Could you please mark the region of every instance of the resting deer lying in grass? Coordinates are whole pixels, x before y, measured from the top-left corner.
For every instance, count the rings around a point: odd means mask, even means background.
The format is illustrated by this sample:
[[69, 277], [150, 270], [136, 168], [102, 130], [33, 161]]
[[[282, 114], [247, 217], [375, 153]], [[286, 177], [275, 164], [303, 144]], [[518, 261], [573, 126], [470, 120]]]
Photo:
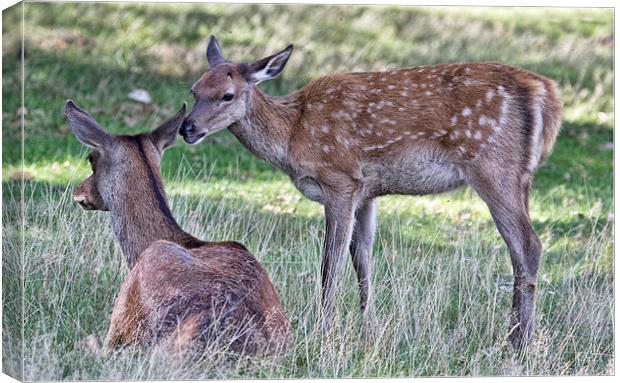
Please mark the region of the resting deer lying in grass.
[[185, 105], [177, 114], [152, 132], [133, 136], [114, 136], [105, 132], [92, 117], [69, 100], [66, 105], [66, 112], [72, 131], [81, 143], [93, 149], [88, 157], [93, 173], [79, 185], [74, 194], [74, 200], [85, 209], [109, 211], [114, 232], [126, 257], [130, 270], [122, 285], [114, 307], [108, 332], [104, 342], [104, 354], [121, 345], [146, 345], [164, 342], [175, 350], [186, 351], [214, 339], [230, 343], [232, 350], [239, 353], [276, 352], [285, 347], [290, 333], [290, 325], [268, 276], [254, 256], [243, 246], [234, 242], [207, 242], [199, 240], [181, 229], [173, 217], [167, 203], [159, 168], [163, 151], [174, 143], [186, 111]]
[[375, 226], [375, 198], [387, 194], [425, 195], [445, 192], [466, 184], [472, 186], [488, 206], [497, 228], [509, 247], [514, 273], [514, 292], [510, 340], [518, 348], [529, 339], [533, 327], [534, 293], [542, 248], [529, 218], [528, 196], [534, 171], [551, 152], [561, 124], [561, 103], [556, 85], [551, 80], [517, 68], [497, 63], [473, 63], [438, 65], [384, 72], [335, 74], [316, 79], [302, 89], [284, 97], [271, 97], [261, 92], [256, 85], [281, 73], [292, 51], [292, 45], [276, 54], [251, 63], [231, 63], [223, 57], [217, 40], [212, 36], [206, 53], [210, 68], [191, 88], [196, 103], [180, 129], [186, 143], [197, 144], [208, 134], [227, 128], [255, 155], [270, 162], [288, 174], [297, 188], [307, 197], [324, 205], [326, 226], [321, 269], [324, 324], [330, 326], [337, 280], [342, 273], [346, 250], [350, 250], [359, 285], [362, 313], [367, 320], [373, 321], [373, 293], [371, 285], [371, 256]]

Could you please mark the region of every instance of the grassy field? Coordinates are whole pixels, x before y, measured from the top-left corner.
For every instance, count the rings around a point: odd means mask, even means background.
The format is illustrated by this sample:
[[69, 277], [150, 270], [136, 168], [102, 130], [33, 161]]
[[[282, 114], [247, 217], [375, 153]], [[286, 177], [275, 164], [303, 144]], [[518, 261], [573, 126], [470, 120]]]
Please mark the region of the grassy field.
[[[2, 198], [3, 258], [3, 371], [20, 375], [24, 358], [24, 380], [201, 378], [362, 377], [614, 374], [613, 276], [613, 11], [580, 9], [355, 7], [179, 4], [25, 4], [25, 109], [21, 108], [21, 7], [3, 12]], [[253, 156], [227, 131], [220, 132], [194, 148], [179, 142], [167, 152], [161, 165], [173, 211], [182, 227], [201, 238], [211, 240], [234, 240], [244, 243], [266, 267], [296, 330], [295, 347], [281, 359], [259, 358], [222, 362], [223, 353], [215, 350], [197, 364], [175, 359], [157, 350], [125, 350], [105, 359], [92, 358], [74, 345], [87, 335], [105, 333], [113, 301], [127, 270], [104, 212], [84, 212], [71, 202], [71, 191], [89, 172], [84, 149], [72, 135], [62, 112], [68, 97], [92, 113], [111, 132], [135, 133], [151, 128], [192, 99], [187, 88], [206, 68], [204, 54], [210, 33], [216, 33], [227, 56], [239, 61], [262, 57], [293, 43], [297, 46], [282, 77], [260, 86], [274, 96], [295, 90], [316, 76], [340, 71], [373, 70], [447, 62], [497, 60], [532, 70], [559, 81], [565, 105], [563, 128], [553, 154], [538, 173], [531, 196], [532, 220], [544, 246], [537, 300], [537, 332], [530, 348], [518, 354], [505, 343], [512, 290], [512, 274], [507, 250], [481, 200], [470, 189], [429, 197], [386, 197], [379, 200], [379, 228], [375, 245], [374, 274], [379, 322], [384, 324], [379, 338], [371, 342], [359, 332], [357, 288], [351, 266], [347, 264], [343, 293], [338, 299], [335, 330], [323, 337], [315, 329], [323, 221], [321, 207], [300, 195], [284, 175]], [[126, 95], [135, 88], [148, 89], [154, 101], [148, 110], [130, 101]], [[20, 173], [22, 137], [24, 141], [24, 173]], [[22, 308], [24, 315], [23, 340], [20, 328]]]

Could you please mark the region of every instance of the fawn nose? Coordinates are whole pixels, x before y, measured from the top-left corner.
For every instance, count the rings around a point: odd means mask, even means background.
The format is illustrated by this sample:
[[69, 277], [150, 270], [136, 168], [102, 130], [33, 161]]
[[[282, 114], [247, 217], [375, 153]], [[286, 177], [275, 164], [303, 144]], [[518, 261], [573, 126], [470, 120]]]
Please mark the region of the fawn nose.
[[185, 119], [182, 124], [180, 131], [180, 134], [183, 136], [187, 136], [185, 135], [191, 134], [194, 128], [194, 123], [193, 121], [189, 119]]

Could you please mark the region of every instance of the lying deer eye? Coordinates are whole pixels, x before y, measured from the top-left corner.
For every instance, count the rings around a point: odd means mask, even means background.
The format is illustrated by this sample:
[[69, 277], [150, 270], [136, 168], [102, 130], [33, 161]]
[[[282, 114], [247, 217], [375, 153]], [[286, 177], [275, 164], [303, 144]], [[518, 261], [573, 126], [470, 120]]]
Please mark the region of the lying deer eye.
[[232, 100], [234, 97], [234, 95], [229, 93], [227, 93], [222, 97], [222, 101], [223, 101], [227, 102]]

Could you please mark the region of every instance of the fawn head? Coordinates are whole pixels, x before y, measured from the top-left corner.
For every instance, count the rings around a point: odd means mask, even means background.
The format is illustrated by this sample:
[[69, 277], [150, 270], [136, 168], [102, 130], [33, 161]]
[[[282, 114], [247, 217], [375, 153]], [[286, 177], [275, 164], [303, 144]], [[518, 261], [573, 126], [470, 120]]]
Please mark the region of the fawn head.
[[84, 145], [93, 149], [88, 157], [93, 173], [79, 185], [73, 195], [73, 200], [86, 210], [99, 210], [108, 211], [115, 199], [123, 199], [129, 188], [138, 187], [137, 177], [148, 177], [145, 166], [150, 167], [149, 161], [158, 169], [164, 149], [173, 145], [186, 112], [186, 103], [175, 115], [153, 131], [135, 136], [117, 136], [107, 133], [94, 119], [91, 115], [77, 106], [72, 100], [68, 100], [66, 104], [65, 113], [69, 121], [70, 128], [78, 140]]
[[197, 144], [209, 134], [213, 133], [226, 128], [244, 118], [249, 108], [250, 92], [255, 85], [263, 81], [271, 79], [279, 75], [284, 68], [293, 50], [293, 45], [289, 46], [280, 52], [251, 63], [232, 63], [223, 57], [220, 46], [215, 36], [211, 36], [206, 54], [210, 69], [199, 78], [191, 87], [191, 92], [196, 100], [193, 107], [183, 124], [180, 132], [187, 144]]

